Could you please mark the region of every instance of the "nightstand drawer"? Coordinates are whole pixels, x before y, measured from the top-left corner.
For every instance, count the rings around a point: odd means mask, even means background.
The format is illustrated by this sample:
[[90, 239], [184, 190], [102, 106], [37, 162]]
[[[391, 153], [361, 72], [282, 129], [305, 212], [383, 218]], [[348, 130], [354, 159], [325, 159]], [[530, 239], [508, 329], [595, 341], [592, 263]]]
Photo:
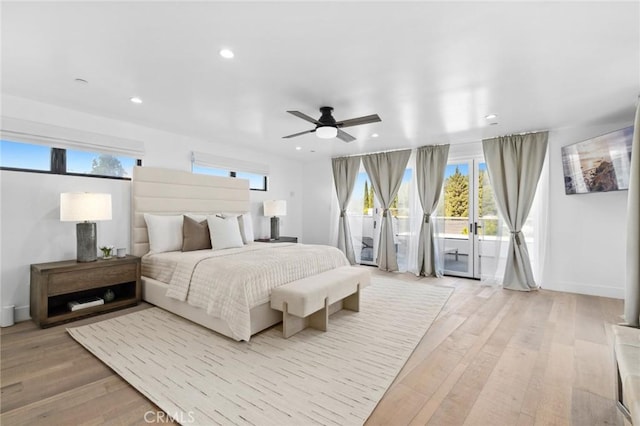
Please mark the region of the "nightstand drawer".
[[118, 265], [110, 265], [110, 267], [103, 267], [83, 270], [54, 273], [50, 274], [49, 279], [47, 292], [49, 296], [68, 293], [76, 291], [102, 287], [119, 283], [131, 281], [136, 281], [137, 277], [136, 269], [137, 265], [133, 263]]

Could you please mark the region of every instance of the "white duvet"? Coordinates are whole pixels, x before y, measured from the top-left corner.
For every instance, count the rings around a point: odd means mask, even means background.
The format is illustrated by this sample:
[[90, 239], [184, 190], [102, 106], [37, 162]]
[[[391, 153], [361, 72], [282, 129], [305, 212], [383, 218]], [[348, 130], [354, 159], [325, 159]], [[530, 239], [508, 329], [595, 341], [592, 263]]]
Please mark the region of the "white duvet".
[[275, 244], [255, 243], [240, 248], [214, 251], [209, 249], [190, 252], [173, 252], [145, 255], [142, 260], [142, 274], [168, 284], [167, 296], [206, 310], [208, 314], [226, 321], [232, 332], [235, 339], [248, 341], [250, 337], [250, 309], [256, 306], [269, 301], [271, 289], [289, 282], [349, 264], [343, 253], [336, 248], [327, 246], [280, 243]]

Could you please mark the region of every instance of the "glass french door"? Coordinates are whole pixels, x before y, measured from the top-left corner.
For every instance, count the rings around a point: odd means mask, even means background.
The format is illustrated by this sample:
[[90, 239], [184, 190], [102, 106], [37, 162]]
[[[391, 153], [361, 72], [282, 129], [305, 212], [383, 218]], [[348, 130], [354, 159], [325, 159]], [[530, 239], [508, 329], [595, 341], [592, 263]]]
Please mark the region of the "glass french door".
[[438, 234], [438, 241], [444, 261], [444, 274], [479, 279], [481, 275], [482, 259], [482, 252], [487, 250], [498, 230], [497, 210], [492, 190], [490, 186], [485, 163], [482, 159], [470, 159], [468, 160], [451, 162], [447, 165], [443, 189], [438, 209], [439, 223], [443, 224]]
[[[357, 263], [377, 266], [377, 257], [381, 223], [383, 210], [380, 202], [374, 193], [371, 181], [362, 165], [357, 177], [348, 210], [353, 245]], [[389, 209], [392, 219], [394, 242], [399, 269], [403, 271], [407, 270], [408, 258], [408, 249], [410, 230], [409, 195], [410, 183], [413, 173], [412, 169], [406, 168], [399, 190]]]
[[348, 207], [348, 214], [350, 225], [353, 245], [357, 263], [368, 265], [377, 265], [377, 259], [379, 228], [379, 218], [381, 210], [379, 202], [375, 196], [370, 180], [363, 166], [361, 166]]

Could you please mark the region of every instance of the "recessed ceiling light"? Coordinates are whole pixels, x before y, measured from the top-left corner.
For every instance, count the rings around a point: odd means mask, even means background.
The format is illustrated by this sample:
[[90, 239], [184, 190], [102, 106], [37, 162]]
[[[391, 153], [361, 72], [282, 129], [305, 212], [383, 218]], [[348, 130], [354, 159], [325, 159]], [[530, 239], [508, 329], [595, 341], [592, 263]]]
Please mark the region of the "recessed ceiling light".
[[140, 104], [142, 103], [142, 99], [138, 97], [131, 97], [130, 100], [132, 103]]
[[498, 122], [491, 122], [493, 123], [488, 123], [493, 126], [495, 125], [498, 125]]
[[370, 136], [373, 138], [376, 138], [380, 136], [378, 135], [380, 134], [374, 133]]
[[490, 115], [486, 115], [485, 118], [488, 120], [490, 120], [498, 117], [497, 116], [496, 114], [488, 114]]
[[221, 56], [226, 59], [230, 59], [234, 57], [234, 52], [229, 49], [224, 48], [226, 49], [221, 49], [219, 53], [220, 55]]
[[88, 82], [87, 80], [80, 78], [76, 78], [74, 81], [78, 83], [85, 84], [89, 83]]
[[311, 153], [315, 153], [317, 151], [313, 150], [310, 150]]
[[302, 148], [301, 146], [298, 146], [294, 148], [299, 151], [303, 149]]

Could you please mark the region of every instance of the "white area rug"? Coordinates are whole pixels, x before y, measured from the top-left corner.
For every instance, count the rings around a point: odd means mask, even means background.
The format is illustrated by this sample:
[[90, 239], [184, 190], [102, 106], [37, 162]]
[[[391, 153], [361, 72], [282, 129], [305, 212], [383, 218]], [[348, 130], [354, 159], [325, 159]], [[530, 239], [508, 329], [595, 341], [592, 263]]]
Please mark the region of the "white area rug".
[[224, 425], [360, 425], [367, 419], [451, 294], [452, 289], [423, 283], [373, 277], [373, 284], [362, 291], [360, 312], [342, 311], [330, 316], [328, 332], [307, 329], [286, 340], [282, 338], [280, 325], [255, 335], [250, 342], [236, 342], [158, 308], [152, 308], [85, 326], [67, 329], [71, 336], [172, 417], [185, 424]]

